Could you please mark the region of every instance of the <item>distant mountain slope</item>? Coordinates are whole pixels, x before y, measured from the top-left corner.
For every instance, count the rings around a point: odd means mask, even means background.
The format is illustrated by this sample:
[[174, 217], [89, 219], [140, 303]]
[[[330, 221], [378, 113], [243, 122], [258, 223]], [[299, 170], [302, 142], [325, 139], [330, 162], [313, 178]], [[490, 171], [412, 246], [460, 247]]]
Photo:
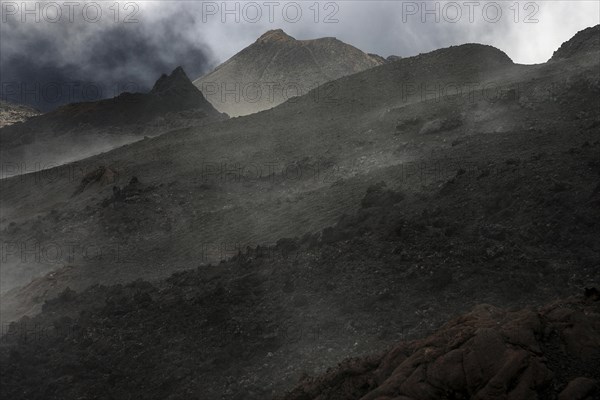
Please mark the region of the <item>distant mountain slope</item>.
[[2, 156], [5, 161], [19, 163], [58, 164], [84, 158], [136, 140], [145, 135], [153, 136], [178, 127], [194, 125], [228, 118], [216, 111], [189, 79], [181, 67], [177, 67], [170, 75], [162, 75], [149, 93], [124, 93], [114, 98], [91, 102], [69, 104], [51, 112], [31, 118], [24, 123], [11, 125], [0, 130], [0, 143], [2, 147]]
[[90, 103], [77, 103], [64, 106], [54, 112], [47, 115], [47, 120], [62, 127], [74, 126], [80, 124], [89, 124], [94, 126], [125, 125], [136, 123], [144, 123], [170, 112], [177, 112], [191, 110], [203, 114], [207, 117], [217, 117], [221, 114], [213, 108], [203, 95], [191, 82], [182, 68], [178, 67], [169, 75], [163, 74], [157, 81], [149, 93], [124, 93], [114, 98]]
[[331, 37], [309, 40], [297, 40], [280, 29], [266, 32], [253, 44], [246, 48], [218, 67], [212, 72], [198, 79], [194, 83], [217, 109], [232, 116], [246, 115], [274, 107], [291, 97], [304, 94], [319, 85], [332, 80], [368, 69], [385, 63], [385, 59], [376, 55], [367, 54], [356, 48]]
[[40, 114], [40, 112], [30, 107], [0, 100], [0, 128], [20, 122], [26, 121], [28, 119], [32, 117]]
[[556, 51], [554, 53], [551, 60], [554, 60], [570, 58], [574, 56], [600, 50], [600, 25], [595, 25], [597, 26], [587, 28], [577, 33], [573, 38], [562, 44], [560, 48]]

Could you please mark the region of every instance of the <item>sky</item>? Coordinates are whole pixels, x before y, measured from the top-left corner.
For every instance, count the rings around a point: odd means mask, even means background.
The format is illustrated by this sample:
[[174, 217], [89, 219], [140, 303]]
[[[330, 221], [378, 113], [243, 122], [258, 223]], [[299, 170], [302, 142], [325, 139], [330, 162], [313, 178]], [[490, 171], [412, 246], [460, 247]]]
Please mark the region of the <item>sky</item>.
[[406, 57], [448, 46], [474, 42], [492, 45], [507, 53], [517, 63], [530, 64], [546, 62], [560, 45], [581, 30], [600, 23], [600, 2], [596, 1], [392, 1], [216, 1], [167, 1], [27, 2], [2, 0], [0, 6], [0, 99], [29, 104], [46, 111], [67, 103], [113, 97], [124, 91], [147, 91], [160, 76], [181, 65], [193, 81], [252, 43], [267, 30], [280, 28], [297, 39], [309, 39], [327, 36], [335, 37], [366, 52]]

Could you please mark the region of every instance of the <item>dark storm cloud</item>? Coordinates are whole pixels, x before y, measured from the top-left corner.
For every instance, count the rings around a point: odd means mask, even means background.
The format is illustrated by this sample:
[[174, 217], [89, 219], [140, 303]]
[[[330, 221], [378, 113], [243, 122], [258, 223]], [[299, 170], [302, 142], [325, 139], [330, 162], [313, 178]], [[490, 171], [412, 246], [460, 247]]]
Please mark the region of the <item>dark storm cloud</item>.
[[170, 17], [144, 22], [143, 5], [137, 23], [117, 23], [111, 20], [94, 24], [82, 21], [51, 23], [34, 21], [23, 23], [17, 18], [8, 18], [2, 21], [0, 49], [0, 79], [2, 86], [1, 99], [28, 104], [45, 111], [66, 103], [95, 100], [114, 96], [123, 91], [148, 91], [161, 74], [168, 73], [181, 64], [191, 79], [206, 73], [213, 64], [210, 49], [199, 40], [193, 40], [183, 34], [193, 29], [197, 21], [194, 15], [187, 15], [184, 9], [174, 10]]

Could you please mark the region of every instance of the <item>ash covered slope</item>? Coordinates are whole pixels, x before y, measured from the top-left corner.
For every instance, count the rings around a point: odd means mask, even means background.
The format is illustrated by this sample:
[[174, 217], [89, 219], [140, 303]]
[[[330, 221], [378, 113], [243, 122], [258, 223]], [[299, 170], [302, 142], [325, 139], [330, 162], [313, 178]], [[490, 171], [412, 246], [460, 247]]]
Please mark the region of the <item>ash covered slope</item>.
[[[447, 196], [447, 188], [428, 199], [421, 213], [414, 207], [424, 199], [406, 195], [380, 184], [369, 188], [357, 213], [318, 234], [281, 240], [271, 248], [248, 249], [225, 263], [182, 271], [160, 282], [138, 281], [124, 285], [105, 286], [95, 285], [78, 294], [69, 289], [45, 303], [41, 314], [12, 324], [0, 347], [1, 396], [13, 399], [79, 399], [92, 391], [113, 399], [127, 399], [133, 394], [145, 399], [183, 398], [265, 400], [294, 386], [307, 370], [312, 376], [346, 358], [359, 356], [318, 378], [304, 378], [285, 400], [335, 400], [391, 398], [402, 393], [415, 400], [432, 399], [492, 398], [509, 392], [512, 399], [552, 399], [564, 392], [562, 399], [587, 399], [573, 396], [578, 391], [589, 394], [599, 378], [600, 309], [596, 292], [556, 303], [565, 293], [580, 294], [568, 281], [575, 269], [559, 271], [524, 254], [516, 261], [518, 252], [509, 238], [526, 233], [511, 230], [519, 215], [504, 227], [488, 225], [479, 242], [501, 244], [507, 252], [491, 259], [484, 243], [474, 252], [465, 241], [471, 220], [461, 227], [457, 222], [466, 220], [465, 213], [449, 223], [455, 207], [462, 210], [476, 206], [477, 199], [455, 206], [441, 204], [439, 198]], [[453, 192], [469, 193], [469, 179], [462, 174]], [[554, 303], [542, 309], [513, 310], [529, 305], [542, 305], [550, 300]], [[363, 356], [392, 346], [392, 350], [376, 357]], [[521, 240], [526, 248], [533, 243], [524, 234]], [[454, 317], [475, 307], [474, 311], [458, 318]], [[582, 234], [591, 240], [592, 230]], [[436, 331], [448, 318], [453, 320]]]
[[8, 162], [24, 163], [57, 164], [87, 157], [133, 141], [144, 135], [153, 136], [178, 127], [200, 124], [227, 118], [215, 110], [202, 94], [191, 82], [181, 67], [177, 67], [170, 75], [162, 75], [149, 93], [123, 93], [115, 98], [91, 102], [69, 104], [51, 112], [31, 118], [25, 122], [0, 129], [0, 141], [3, 159]]
[[0, 128], [14, 124], [19, 122], [23, 122], [32, 117], [40, 114], [40, 112], [27, 106], [12, 103], [0, 100]]
[[[418, 85], [429, 81], [450, 82], [480, 80], [500, 69], [515, 67], [503, 52], [489, 46], [465, 45], [438, 51], [379, 67], [335, 81], [336, 91], [316, 100], [312, 93], [264, 112], [211, 125], [182, 130], [173, 135], [164, 135], [78, 162], [77, 170], [90, 172], [101, 166], [117, 171], [121, 181], [112, 183], [123, 185], [134, 176], [153, 188], [153, 193], [134, 204], [128, 204], [115, 210], [101, 207], [102, 200], [112, 196], [111, 184], [81, 192], [73, 198], [85, 176], [78, 173], [72, 178], [59, 168], [50, 172], [62, 177], [37, 185], [34, 176], [2, 181], [5, 188], [0, 194], [6, 208], [2, 221], [8, 228], [1, 233], [8, 240], [27, 239], [40, 231], [57, 232], [56, 239], [106, 243], [118, 238], [140, 252], [132, 263], [118, 273], [135, 278], [137, 265], [144, 275], [174, 267], [190, 266], [203, 257], [198, 243], [270, 243], [282, 237], [302, 234], [307, 230], [318, 230], [334, 222], [342, 213], [353, 209], [372, 174], [377, 176], [379, 170], [402, 163], [421, 152], [421, 145], [413, 146], [414, 154], [404, 156], [398, 148], [401, 142], [426, 140], [436, 147], [440, 141], [433, 135], [420, 135], [420, 130], [427, 120], [443, 118], [448, 113], [461, 114], [461, 105], [440, 103], [421, 105], [420, 95], [413, 93], [408, 99], [403, 99], [403, 84], [408, 81]], [[27, 261], [13, 272], [20, 273], [19, 284], [26, 284], [31, 278], [24, 271], [39, 273], [55, 266]], [[398, 129], [398, 119], [420, 118], [408, 130]], [[5, 264], [2, 270], [4, 291], [12, 280], [8, 275], [13, 267]], [[455, 131], [455, 135], [467, 134], [472, 128], [470, 123]], [[479, 125], [487, 130], [493, 122], [485, 120]], [[148, 263], [160, 263], [163, 267], [145, 268]], [[96, 264], [95, 260], [87, 258], [79, 262]], [[367, 160], [365, 166], [357, 165], [357, 159]], [[61, 204], [61, 213], [50, 213]], [[19, 223], [18, 230], [11, 227], [10, 222]], [[45, 201], [39, 202], [40, 191], [44, 193]], [[300, 177], [293, 176], [291, 171], [300, 171]], [[39, 214], [46, 216], [39, 219], [30, 217]], [[98, 266], [98, 272], [105, 272], [106, 268]], [[346, 180], [348, 185], [334, 185]], [[153, 254], [148, 260], [138, 259]]]
[[556, 51], [554, 53], [551, 60], [555, 60], [566, 59], [592, 52], [598, 52], [600, 49], [600, 25], [596, 25], [596, 26], [585, 29], [577, 33], [572, 39], [562, 44], [560, 48]]
[[[255, 246], [331, 226], [341, 214], [352, 212], [371, 181], [386, 180], [424, 197], [434, 196], [430, 208], [459, 203], [467, 210], [477, 210], [495, 223], [507, 224], [507, 215], [516, 233], [534, 227], [545, 217], [553, 227], [571, 219], [578, 206], [585, 221], [587, 195], [597, 184], [592, 154], [597, 150], [593, 129], [597, 124], [598, 64], [593, 58], [531, 66], [515, 66], [504, 53], [489, 46], [471, 44], [449, 48], [391, 63], [337, 80], [335, 98], [317, 102], [311, 94], [257, 114], [142, 141], [81, 162], [83, 171], [92, 171], [100, 165], [117, 172], [122, 181], [87, 185], [87, 175], [36, 182], [33, 176], [3, 181], [3, 241], [16, 243], [33, 237], [42, 242], [118, 244], [128, 250], [128, 262], [119, 266], [101, 259], [79, 256], [70, 269], [44, 277], [40, 276], [57, 269], [57, 264], [12, 256], [1, 272], [5, 292], [2, 299], [3, 315], [12, 317], [36, 312], [43, 302], [68, 286], [79, 291], [90, 284], [124, 282], [137, 278], [156, 279], [175, 271], [219, 260], [223, 253], [209, 246], [222, 243]], [[408, 90], [426, 85], [455, 85], [459, 82], [501, 86], [506, 96], [447, 97], [423, 99], [423, 93]], [[536, 208], [521, 210], [522, 201], [510, 202], [511, 196], [542, 205], [547, 193], [556, 191], [572, 208], [554, 222], [551, 215], [537, 215]], [[478, 177], [453, 198], [435, 196], [439, 188], [464, 170], [466, 178]], [[581, 257], [587, 260], [580, 272], [596, 261], [593, 254], [580, 254], [588, 244], [582, 239], [569, 255], [563, 251], [549, 255], [563, 266], [564, 259]], [[481, 217], [474, 214], [456, 216], [456, 209], [446, 217], [451, 221], [469, 221], [471, 235], [463, 238], [471, 244], [479, 240], [477, 224]], [[130, 197], [115, 199], [112, 185], [126, 185], [134, 176], [145, 186]], [[491, 172], [515, 165], [528, 174], [513, 183], [510, 173], [504, 182]], [[539, 245], [532, 242], [531, 257], [539, 257]], [[436, 170], [439, 158], [448, 165], [441, 171]], [[556, 238], [544, 239], [552, 251]], [[492, 256], [502, 249], [490, 248]], [[285, 173], [301, 170], [300, 176]], [[567, 150], [579, 155], [573, 160]], [[419, 165], [431, 166], [420, 172]], [[521, 87], [521, 93], [508, 90]]]
[[385, 60], [378, 56], [367, 54], [352, 46], [331, 37], [311, 40], [297, 40], [279, 29], [266, 32], [253, 44], [246, 48], [218, 67], [212, 72], [194, 81], [195, 85], [202, 90], [215, 108], [232, 116], [246, 115], [274, 107], [289, 98], [304, 94], [321, 84], [383, 64]]
[[[591, 56], [534, 66], [514, 66], [504, 53], [487, 46], [465, 45], [406, 59], [335, 81], [340, 87], [336, 101], [317, 103], [307, 96], [259, 114], [165, 135], [86, 160], [87, 166], [128, 164], [121, 171], [125, 195], [115, 200], [111, 184], [96, 183], [73, 195], [83, 182], [58, 179], [36, 185], [14, 179], [3, 182], [3, 242], [20, 241], [37, 234], [42, 242], [118, 243], [129, 251], [127, 260], [81, 260], [2, 297], [3, 316], [13, 300], [34, 303], [44, 312], [24, 322], [51, 328], [46, 331], [27, 330], [30, 342], [8, 335], [9, 345], [1, 348], [2, 397], [76, 399], [91, 393], [107, 393], [106, 398], [266, 399], [295, 385], [304, 372], [315, 376], [344, 359], [379, 352], [403, 340], [427, 336], [442, 324], [484, 302], [503, 308], [534, 306], [581, 293], [586, 286], [599, 286], [600, 191], [598, 153], [598, 62]], [[337, 165], [333, 179], [315, 180], [313, 175], [293, 179], [203, 180], [201, 163], [226, 158], [232, 163], [273, 162], [272, 154], [282, 163], [322, 161], [321, 177], [328, 177], [326, 166]], [[417, 93], [403, 98], [403, 84], [474, 82], [500, 85], [503, 95], [471, 99], [448, 97], [426, 101]], [[577, 354], [564, 357], [562, 350], [541, 348], [559, 394], [574, 379], [585, 375]], [[239, 241], [242, 253], [232, 260], [212, 267], [198, 264], [206, 260], [202, 244]], [[594, 308], [565, 302], [566, 320], [585, 331], [596, 321]], [[509, 340], [508, 351], [485, 367], [476, 388], [451, 381], [454, 389], [481, 390], [513, 349]], [[540, 330], [528, 324], [536, 319], [523, 312], [524, 327], [515, 327], [518, 343], [533, 344], [531, 337], [519, 337]], [[516, 322], [514, 316], [492, 309], [495, 314], [472, 325], [481, 327], [502, 320]], [[56, 269], [55, 265], [19, 265], [25, 279], [36, 268]], [[417, 355], [444, 354], [446, 342], [438, 341], [437, 353], [414, 346]], [[248, 247], [292, 236], [266, 251]], [[474, 342], [497, 345], [494, 329]], [[567, 337], [570, 330], [546, 319], [542, 323]], [[332, 396], [341, 389], [329, 380], [320, 394]], [[503, 371], [517, 382], [530, 382], [526, 373]], [[359, 390], [373, 389], [387, 379], [384, 369], [378, 380]], [[528, 351], [524, 366], [535, 365], [539, 355]], [[129, 282], [141, 276], [152, 281], [104, 286], [93, 285]], [[371, 368], [359, 360], [358, 377]], [[556, 343], [547, 337], [535, 338], [542, 345]], [[189, 268], [164, 280], [169, 272]], [[478, 350], [465, 342], [464, 351]], [[553, 357], [565, 363], [556, 368]], [[459, 365], [448, 355], [450, 367]], [[415, 368], [414, 380], [424, 371]], [[310, 380], [301, 389], [312, 390]], [[105, 208], [102, 199], [113, 199]]]

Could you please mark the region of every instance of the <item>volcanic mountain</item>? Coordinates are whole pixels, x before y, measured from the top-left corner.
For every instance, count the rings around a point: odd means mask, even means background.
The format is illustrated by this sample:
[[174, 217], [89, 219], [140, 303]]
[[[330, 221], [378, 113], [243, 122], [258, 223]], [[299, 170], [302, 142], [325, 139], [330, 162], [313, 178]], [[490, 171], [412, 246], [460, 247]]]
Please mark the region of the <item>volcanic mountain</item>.
[[[25, 335], [8, 335], [8, 345], [0, 348], [3, 397], [78, 399], [95, 390], [109, 398], [269, 399], [296, 385], [306, 375], [318, 376], [344, 359], [377, 353], [393, 345], [396, 350], [314, 380], [304, 378], [290, 398], [343, 398], [345, 388], [359, 396], [435, 398], [439, 390], [454, 390], [447, 397], [468, 398], [472, 394], [537, 392], [539, 398], [555, 398], [577, 379], [598, 380], [593, 363], [586, 363], [588, 329], [597, 325], [597, 305], [564, 303], [556, 312], [521, 312], [600, 286], [600, 195], [599, 172], [600, 85], [598, 51], [537, 65], [516, 65], [503, 51], [482, 44], [465, 44], [395, 61], [333, 81], [327, 99], [318, 96], [318, 89], [266, 111], [202, 126], [195, 126], [135, 143], [77, 162], [77, 168], [53, 168], [43, 175], [29, 174], [0, 181], [2, 261], [2, 319], [19, 319]], [[450, 319], [455, 321], [430, 341], [402, 342], [429, 336]], [[390, 387], [409, 374], [411, 385], [398, 391]], [[48, 328], [33, 342], [31, 324]], [[463, 319], [455, 319], [484, 303], [494, 307], [480, 307]], [[356, 381], [341, 382], [354, 373]]]
[[195, 85], [202, 91], [215, 108], [232, 116], [246, 115], [274, 107], [290, 98], [302, 95], [318, 86], [341, 77], [353, 74], [386, 63], [381, 56], [367, 54], [356, 48], [331, 37], [309, 40], [296, 40], [280, 29], [267, 31], [251, 45], [240, 52], [208, 74], [194, 81]]
[[221, 120], [228, 117], [215, 110], [202, 94], [191, 82], [182, 68], [178, 67], [169, 75], [162, 75], [149, 93], [124, 93], [114, 98], [91, 102], [69, 104], [51, 112], [31, 118], [25, 122], [0, 129], [0, 143], [2, 147], [2, 157], [4, 161], [17, 164], [43, 165], [47, 164], [54, 165], [87, 157], [139, 139], [145, 136], [155, 136], [166, 131], [184, 126], [196, 125]]

